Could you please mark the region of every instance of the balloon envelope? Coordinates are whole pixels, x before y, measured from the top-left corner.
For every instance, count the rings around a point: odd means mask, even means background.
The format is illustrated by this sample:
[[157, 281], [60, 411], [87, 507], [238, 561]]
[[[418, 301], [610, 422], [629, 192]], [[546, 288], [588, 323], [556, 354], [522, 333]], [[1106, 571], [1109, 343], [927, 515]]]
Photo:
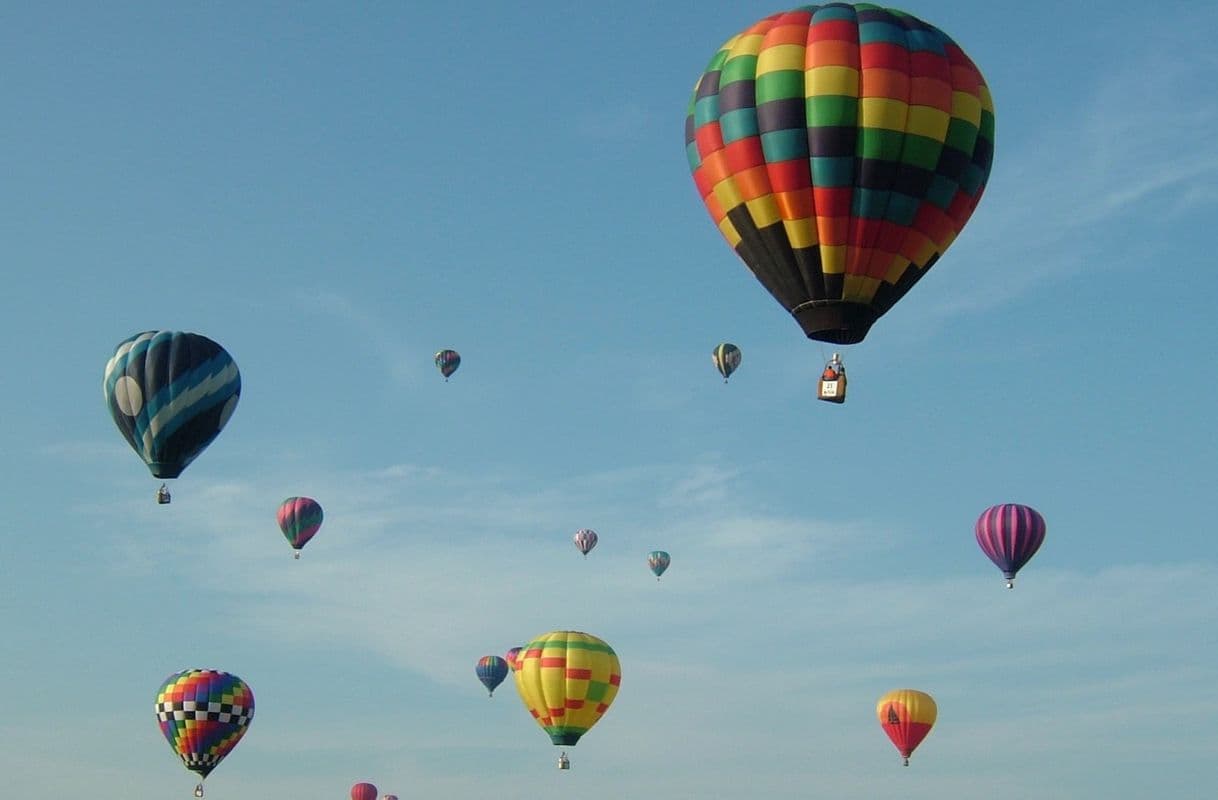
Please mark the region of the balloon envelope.
[[156, 714], [161, 731], [186, 768], [205, 778], [219, 764], [244, 736], [254, 714], [254, 698], [251, 689], [238, 677], [225, 672], [205, 669], [192, 669], [170, 675], [157, 691]]
[[364, 782], [353, 784], [350, 794], [351, 800], [377, 800], [378, 791], [376, 786], [370, 783]]
[[735, 344], [724, 343], [717, 346], [712, 353], [712, 359], [715, 366], [726, 382], [729, 377], [740, 365], [742, 358], [742, 352]]
[[290, 545], [296, 550], [300, 550], [317, 533], [323, 521], [323, 511], [321, 506], [316, 500], [306, 497], [290, 497], [281, 504], [277, 513], [278, 524]]
[[495, 688], [499, 686], [509, 673], [508, 661], [498, 656], [489, 655], [481, 657], [476, 666], [476, 675], [492, 696]]
[[937, 707], [933, 699], [929, 694], [914, 689], [898, 689], [887, 693], [878, 701], [876, 709], [879, 721], [883, 729], [905, 760], [906, 766], [910, 756], [930, 731], [937, 719]]
[[165, 479], [176, 478], [216, 437], [228, 422], [237, 404], [241, 387], [240, 373], [231, 356], [216, 342], [197, 334], [172, 331], [147, 331], [133, 336], [120, 343], [106, 365], [103, 380], [103, 394], [112, 418], [128, 443], [148, 466], [154, 477]]
[[516, 660], [523, 647], [518, 646], [509, 649], [505, 654], [504, 659], [508, 665], [510, 670], [515, 672], [516, 668]]
[[621, 666], [616, 653], [606, 642], [590, 634], [574, 631], [552, 631], [536, 638], [527, 644], [518, 656], [514, 676], [517, 690], [526, 708], [555, 745], [573, 746], [603, 716], [617, 695], [621, 680]]
[[596, 545], [598, 541], [598, 536], [592, 529], [581, 529], [574, 534], [573, 539], [575, 545], [580, 552], [586, 556]]
[[975, 526], [976, 540], [981, 549], [1002, 572], [1011, 588], [1016, 574], [1032, 557], [1043, 543], [1046, 532], [1046, 524], [1039, 512], [1028, 506], [1017, 504], [1001, 504], [990, 507], [980, 515]]
[[994, 136], [993, 102], [980, 72], [959, 46], [942, 31], [902, 11], [865, 4], [810, 5], [766, 17], [723, 44], [698, 81], [688, 107], [685, 130], [687, 156], [697, 189], [720, 232], [756, 277], [811, 338], [834, 343], [854, 343], [916, 283], [954, 241], [980, 200], [990, 173]]
[[670, 564], [671, 560], [668, 553], [664, 551], [652, 551], [648, 557], [648, 564], [651, 570], [658, 579], [664, 573]]
[[445, 349], [436, 353], [435, 358], [435, 364], [445, 379], [449, 378], [457, 369], [460, 365], [461, 361], [461, 357], [456, 351], [449, 349]]

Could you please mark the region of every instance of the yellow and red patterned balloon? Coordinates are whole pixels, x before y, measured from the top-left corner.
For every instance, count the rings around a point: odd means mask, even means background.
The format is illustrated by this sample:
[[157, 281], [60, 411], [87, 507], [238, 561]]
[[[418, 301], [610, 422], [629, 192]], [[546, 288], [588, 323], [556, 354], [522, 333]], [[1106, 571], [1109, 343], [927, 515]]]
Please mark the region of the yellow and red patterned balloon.
[[606, 712], [618, 693], [621, 679], [621, 665], [615, 652], [605, 641], [584, 632], [558, 630], [538, 636], [523, 647], [515, 659], [515, 681], [517, 690], [525, 706], [555, 745], [573, 746]]
[[932, 697], [927, 693], [911, 689], [898, 689], [886, 693], [877, 703], [877, 716], [883, 729], [903, 757], [905, 766], [909, 764], [909, 757], [931, 730], [937, 718], [937, 706]]
[[[156, 711], [159, 726], [174, 752], [180, 757], [186, 768], [205, 778], [236, 745], [245, 734], [254, 714], [254, 696], [249, 686], [237, 676], [225, 672], [207, 669], [190, 669], [171, 675], [164, 681], [157, 694]], [[203, 796], [201, 783], [195, 796]]]

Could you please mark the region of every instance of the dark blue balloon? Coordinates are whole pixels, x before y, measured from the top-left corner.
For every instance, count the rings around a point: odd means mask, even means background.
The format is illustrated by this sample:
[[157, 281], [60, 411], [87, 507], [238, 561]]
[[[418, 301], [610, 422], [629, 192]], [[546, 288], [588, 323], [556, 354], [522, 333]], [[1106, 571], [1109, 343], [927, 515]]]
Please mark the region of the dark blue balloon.
[[124, 437], [158, 479], [176, 478], [216, 437], [231, 417], [240, 395], [241, 381], [237, 365], [223, 347], [206, 337], [197, 334], [172, 331], [148, 331], [133, 336], [119, 344], [106, 366], [103, 383], [104, 396], [111, 415]]

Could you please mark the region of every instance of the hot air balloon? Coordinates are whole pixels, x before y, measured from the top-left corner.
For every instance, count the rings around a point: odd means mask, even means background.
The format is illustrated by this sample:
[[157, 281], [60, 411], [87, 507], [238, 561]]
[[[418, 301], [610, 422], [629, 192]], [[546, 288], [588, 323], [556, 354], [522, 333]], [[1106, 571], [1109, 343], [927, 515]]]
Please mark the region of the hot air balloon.
[[398, 800], [398, 796], [391, 794], [385, 794], [381, 800]]
[[460, 356], [455, 350], [445, 349], [436, 353], [435, 358], [435, 363], [447, 383], [449, 378], [457, 369], [462, 361]]
[[586, 557], [589, 552], [595, 547], [598, 541], [598, 535], [592, 529], [580, 529], [574, 534], [573, 539], [575, 545], [580, 552]]
[[517, 690], [526, 708], [556, 746], [574, 746], [585, 733], [600, 720], [617, 695], [621, 680], [620, 662], [614, 650], [604, 641], [590, 634], [574, 631], [551, 631], [530, 641], [519, 654], [514, 675]]
[[981, 549], [1003, 573], [1008, 589], [1012, 588], [1016, 574], [1033, 556], [1044, 541], [1046, 530], [1045, 520], [1036, 510], [1028, 506], [1016, 504], [1000, 504], [989, 508], [981, 514], [975, 525], [975, 537]]
[[516, 660], [520, 652], [523, 648], [519, 646], [508, 649], [505, 655], [504, 659], [512, 672], [516, 670]]
[[508, 661], [498, 656], [489, 655], [481, 657], [476, 666], [476, 674], [478, 678], [488, 690], [489, 696], [493, 696], [494, 689], [500, 685], [509, 673]]
[[766, 17], [722, 44], [697, 83], [687, 111], [685, 137], [688, 160], [697, 189], [719, 230], [758, 280], [795, 319], [809, 338], [837, 344], [855, 344], [932, 267], [961, 231], [982, 196], [990, 172], [994, 138], [993, 103], [982, 76], [963, 50], [941, 30], [902, 11], [865, 4], [834, 3], [806, 6]]
[[323, 511], [321, 506], [316, 500], [306, 497], [290, 497], [281, 504], [277, 513], [278, 524], [288, 542], [294, 550], [294, 558], [299, 559], [301, 550], [308, 541], [318, 532], [323, 520]]
[[[103, 380], [104, 401], [121, 433], [157, 479], [175, 479], [216, 438], [233, 414], [240, 395], [241, 379], [236, 363], [219, 344], [199, 334], [170, 331], [148, 331], [134, 335], [120, 343], [106, 365]], [[169, 503], [168, 489], [158, 493], [158, 503]]]
[[742, 358], [741, 350], [736, 345], [729, 343], [722, 343], [716, 347], [712, 353], [712, 361], [723, 378], [726, 384], [730, 376], [740, 365]]
[[666, 570], [670, 564], [671, 560], [668, 552], [656, 550], [651, 552], [648, 556], [648, 564], [651, 570], [659, 581], [660, 577]]
[[236, 745], [246, 732], [254, 714], [254, 698], [250, 687], [235, 675], [220, 671], [205, 669], [192, 669], [170, 675], [159, 688], [156, 701], [156, 713], [160, 729], [187, 769], [199, 774], [200, 781], [195, 790], [195, 797], [203, 797], [203, 781]]
[[376, 786], [370, 783], [364, 782], [353, 784], [350, 794], [351, 800], [377, 800], [378, 790]]
[[929, 694], [914, 689], [899, 689], [886, 693], [877, 703], [877, 716], [883, 729], [903, 757], [905, 766], [909, 765], [909, 757], [930, 731], [936, 721], [937, 709], [935, 702]]

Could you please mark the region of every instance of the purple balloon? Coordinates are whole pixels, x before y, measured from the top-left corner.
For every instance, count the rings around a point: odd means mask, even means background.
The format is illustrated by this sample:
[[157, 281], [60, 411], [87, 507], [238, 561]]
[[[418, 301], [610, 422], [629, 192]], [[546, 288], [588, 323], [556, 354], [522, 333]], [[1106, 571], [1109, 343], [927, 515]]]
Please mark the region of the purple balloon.
[[586, 558], [587, 554], [596, 546], [598, 539], [597, 533], [590, 529], [581, 529], [573, 535], [573, 540], [577, 548]]
[[991, 507], [981, 514], [975, 526], [976, 539], [982, 550], [1003, 573], [1007, 581], [1007, 587], [1012, 589], [1015, 575], [1035, 554], [1045, 539], [1046, 525], [1044, 519], [1036, 510], [1028, 506], [1017, 504], [999, 504]]

